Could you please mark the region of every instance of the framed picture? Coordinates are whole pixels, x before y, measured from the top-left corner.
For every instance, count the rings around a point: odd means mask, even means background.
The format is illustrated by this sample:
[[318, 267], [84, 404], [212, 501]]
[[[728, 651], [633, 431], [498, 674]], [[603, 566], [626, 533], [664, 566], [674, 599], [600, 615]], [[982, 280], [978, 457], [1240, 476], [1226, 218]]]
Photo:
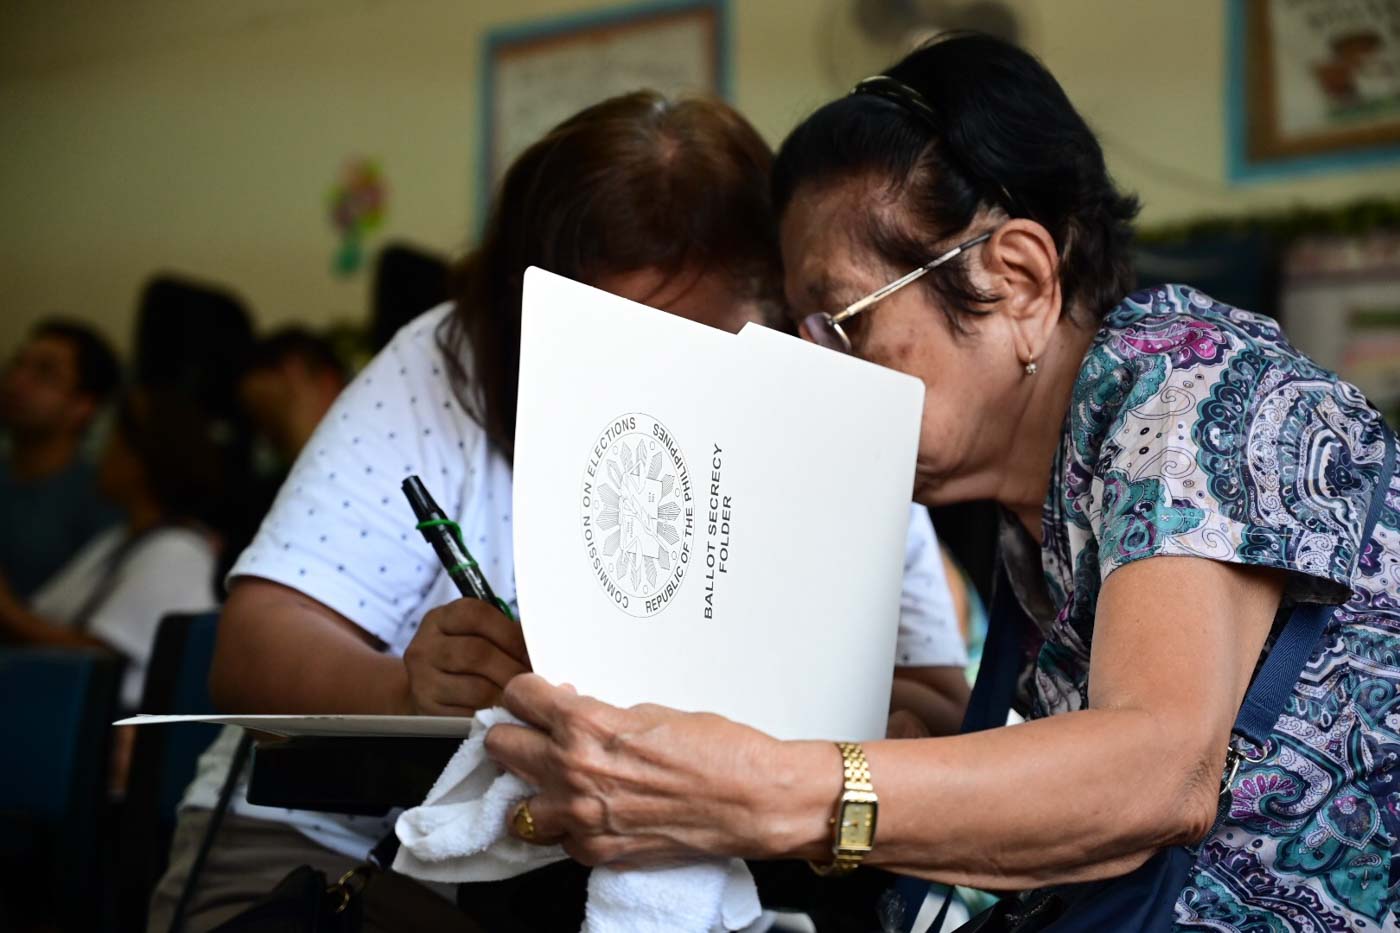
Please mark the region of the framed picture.
[[1249, 176], [1251, 169], [1306, 169], [1400, 157], [1400, 4], [1391, 0], [1231, 0], [1232, 65], [1234, 176]]
[[593, 103], [633, 90], [652, 89], [668, 94], [701, 93], [728, 97], [727, 7], [725, 0], [656, 0], [632, 6], [492, 30], [486, 37], [482, 65], [480, 213], [484, 216], [492, 190], [505, 169], [520, 152], [562, 120]]

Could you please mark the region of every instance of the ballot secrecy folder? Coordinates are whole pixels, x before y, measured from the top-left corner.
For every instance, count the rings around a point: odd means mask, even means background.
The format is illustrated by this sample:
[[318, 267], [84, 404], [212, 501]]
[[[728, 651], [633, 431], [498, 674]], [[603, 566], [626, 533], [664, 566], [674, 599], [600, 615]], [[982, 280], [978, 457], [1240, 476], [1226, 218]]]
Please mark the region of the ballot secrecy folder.
[[[680, 318], [532, 267], [525, 273], [514, 473], [514, 533], [517, 594], [526, 641], [536, 673], [618, 706], [647, 702], [725, 715], [781, 738], [866, 740], [883, 737], [888, 709], [923, 386], [915, 379], [753, 324], [734, 335]], [[125, 722], [215, 721], [281, 735], [467, 735], [470, 720], [433, 717], [355, 716], [147, 716]]]
[[753, 324], [733, 335], [629, 301], [533, 267], [525, 275], [514, 471], [514, 531], [517, 592], [526, 641], [537, 673], [614, 704], [652, 703], [723, 714], [782, 738], [873, 739], [885, 734], [923, 386], [912, 378]]

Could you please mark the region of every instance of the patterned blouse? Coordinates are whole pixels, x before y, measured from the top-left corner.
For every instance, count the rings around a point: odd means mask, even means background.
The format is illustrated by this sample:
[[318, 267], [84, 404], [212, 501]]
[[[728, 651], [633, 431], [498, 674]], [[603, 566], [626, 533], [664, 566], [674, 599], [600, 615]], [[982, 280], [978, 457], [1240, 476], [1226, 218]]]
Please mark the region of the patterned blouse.
[[1022, 686], [1032, 719], [1087, 707], [1089, 664], [1096, 603], [1102, 582], [1118, 566], [1157, 555], [1192, 556], [1288, 571], [1281, 620], [1298, 601], [1344, 605], [1332, 618], [1269, 741], [1235, 775], [1230, 812], [1202, 847], [1191, 880], [1176, 904], [1177, 929], [1223, 931], [1345, 931], [1400, 928], [1400, 859], [1393, 858], [1400, 835], [1400, 483], [1393, 479], [1372, 541], [1358, 540], [1382, 463], [1384, 422], [1356, 389], [1296, 351], [1271, 319], [1229, 307], [1185, 286], [1165, 286], [1135, 293], [1108, 314], [1081, 368], [1044, 511], [1041, 562], [1048, 591], [1022, 597], [1040, 626], [1037, 661]]

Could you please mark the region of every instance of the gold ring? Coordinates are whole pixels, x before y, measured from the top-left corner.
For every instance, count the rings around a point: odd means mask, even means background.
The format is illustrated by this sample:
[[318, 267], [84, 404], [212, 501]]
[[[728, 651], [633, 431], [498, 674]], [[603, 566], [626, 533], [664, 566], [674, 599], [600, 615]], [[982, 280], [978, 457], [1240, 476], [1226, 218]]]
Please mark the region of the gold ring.
[[517, 836], [526, 841], [533, 841], [536, 836], [536, 827], [528, 805], [528, 800], [522, 800], [514, 809], [511, 819], [511, 824]]

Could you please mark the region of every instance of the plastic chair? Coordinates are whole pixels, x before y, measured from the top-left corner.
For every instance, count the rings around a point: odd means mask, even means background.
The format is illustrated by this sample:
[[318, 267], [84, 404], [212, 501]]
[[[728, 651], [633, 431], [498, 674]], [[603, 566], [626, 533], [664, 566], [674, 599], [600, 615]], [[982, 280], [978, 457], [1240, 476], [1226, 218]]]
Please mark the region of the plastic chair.
[[70, 930], [96, 930], [108, 904], [103, 883], [111, 811], [107, 796], [111, 737], [110, 724], [117, 715], [123, 659], [100, 651], [72, 649], [4, 648], [0, 650], [0, 749], [4, 749], [4, 765], [0, 769], [0, 871], [11, 916], [0, 915], [0, 929], [17, 925], [31, 915]]
[[[136, 728], [118, 846], [117, 892], [120, 929], [143, 930], [152, 888], [165, 870], [179, 802], [194, 776], [198, 758], [218, 735], [219, 726], [199, 724]], [[156, 714], [207, 714], [215, 712], [208, 690], [208, 677], [214, 650], [218, 612], [198, 614], [171, 614], [162, 619], [157, 632], [144, 686], [141, 712]]]

